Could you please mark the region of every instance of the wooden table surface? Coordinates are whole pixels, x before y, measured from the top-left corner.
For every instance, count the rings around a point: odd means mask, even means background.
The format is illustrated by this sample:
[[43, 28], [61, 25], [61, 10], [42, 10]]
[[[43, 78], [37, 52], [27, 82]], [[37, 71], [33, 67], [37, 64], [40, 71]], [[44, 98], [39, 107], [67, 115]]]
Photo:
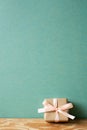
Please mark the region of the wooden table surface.
[[28, 119], [24, 118], [26, 119], [21, 118], [15, 119], [17, 118], [0, 118], [0, 130], [87, 130], [87, 121], [86, 119], [82, 120], [78, 120], [70, 121], [67, 123], [48, 123], [46, 122], [42, 119], [33, 119], [35, 118], [31, 119], [27, 118]]

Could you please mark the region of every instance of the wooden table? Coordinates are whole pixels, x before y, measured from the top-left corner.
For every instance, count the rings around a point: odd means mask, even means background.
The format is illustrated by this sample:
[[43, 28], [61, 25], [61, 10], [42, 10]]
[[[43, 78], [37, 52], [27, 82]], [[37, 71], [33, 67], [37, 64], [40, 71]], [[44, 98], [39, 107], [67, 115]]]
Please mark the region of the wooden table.
[[87, 130], [87, 121], [86, 119], [82, 120], [78, 120], [70, 121], [67, 123], [48, 123], [46, 122], [42, 119], [25, 119], [21, 118], [23, 119], [19, 118], [18, 119], [12, 118], [0, 118], [0, 130]]

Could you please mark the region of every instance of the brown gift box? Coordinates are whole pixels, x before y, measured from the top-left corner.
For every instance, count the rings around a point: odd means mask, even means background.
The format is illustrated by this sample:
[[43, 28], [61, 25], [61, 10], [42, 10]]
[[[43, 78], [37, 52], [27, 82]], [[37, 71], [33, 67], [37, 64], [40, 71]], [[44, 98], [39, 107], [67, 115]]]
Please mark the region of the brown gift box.
[[[55, 120], [56, 114], [58, 114], [54, 111], [50, 111], [52, 112], [46, 112], [44, 113], [44, 117], [45, 121], [50, 122], [68, 122], [68, 117], [67, 117], [60, 113], [58, 113], [59, 119], [60, 120]], [[57, 98], [57, 101], [56, 108], [61, 107], [61, 106], [66, 104], [67, 103], [67, 99], [65, 98]], [[54, 106], [53, 101], [53, 99], [45, 99], [44, 101], [52, 105], [53, 106]], [[68, 110], [64, 111], [67, 112], [68, 112]]]

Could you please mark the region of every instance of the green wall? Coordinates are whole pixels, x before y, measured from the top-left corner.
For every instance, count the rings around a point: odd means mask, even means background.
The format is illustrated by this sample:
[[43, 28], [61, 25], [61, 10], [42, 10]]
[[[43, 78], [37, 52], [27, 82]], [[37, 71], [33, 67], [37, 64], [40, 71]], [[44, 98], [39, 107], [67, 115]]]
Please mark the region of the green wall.
[[75, 107], [72, 112], [78, 118], [87, 118], [87, 0], [0, 0], [0, 117], [43, 117], [43, 114], [38, 114], [37, 109], [42, 106], [42, 102], [44, 98], [67, 97], [70, 101], [74, 103]]

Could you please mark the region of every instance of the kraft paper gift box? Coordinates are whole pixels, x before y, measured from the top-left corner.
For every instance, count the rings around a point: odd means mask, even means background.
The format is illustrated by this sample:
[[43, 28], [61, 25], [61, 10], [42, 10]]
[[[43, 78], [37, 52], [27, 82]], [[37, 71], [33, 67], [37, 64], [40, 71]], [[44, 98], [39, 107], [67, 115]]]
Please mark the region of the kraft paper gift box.
[[45, 121], [50, 122], [68, 122], [69, 118], [74, 119], [75, 117], [69, 114], [68, 113], [69, 109], [73, 107], [72, 103], [68, 103], [68, 100], [65, 98], [52, 98], [54, 99], [50, 98], [52, 99], [45, 99], [43, 103], [44, 107], [44, 108], [38, 110], [39, 113], [44, 112], [44, 117]]

